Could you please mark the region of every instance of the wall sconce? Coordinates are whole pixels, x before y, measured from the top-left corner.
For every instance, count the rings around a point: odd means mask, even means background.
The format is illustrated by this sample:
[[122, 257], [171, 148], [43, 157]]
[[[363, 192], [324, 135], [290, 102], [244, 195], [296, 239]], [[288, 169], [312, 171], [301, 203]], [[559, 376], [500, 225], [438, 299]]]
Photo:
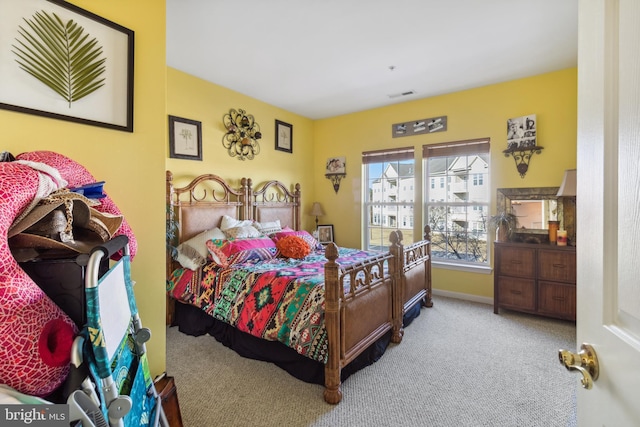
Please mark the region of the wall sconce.
[[503, 151], [505, 157], [513, 156], [516, 166], [521, 178], [524, 178], [529, 166], [530, 161], [533, 154], [540, 154], [544, 147], [538, 146], [533, 146], [529, 147], [519, 147], [509, 148]]
[[337, 195], [340, 185], [341, 179], [346, 176], [346, 157], [332, 157], [327, 160], [325, 173], [325, 177], [330, 180]]
[[230, 109], [228, 114], [224, 114], [223, 121], [227, 133], [223, 137], [223, 146], [227, 149], [228, 153], [231, 157], [237, 157], [241, 160], [251, 160], [261, 151], [257, 141], [262, 137], [259, 125], [255, 121], [253, 115], [247, 114], [243, 109]]

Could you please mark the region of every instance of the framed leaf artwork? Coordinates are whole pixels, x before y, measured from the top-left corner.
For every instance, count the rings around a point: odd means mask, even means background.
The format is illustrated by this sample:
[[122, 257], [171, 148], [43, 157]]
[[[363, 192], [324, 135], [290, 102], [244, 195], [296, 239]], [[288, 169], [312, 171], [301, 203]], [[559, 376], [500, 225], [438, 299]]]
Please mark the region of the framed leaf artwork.
[[275, 149], [278, 150], [290, 153], [292, 153], [293, 137], [293, 127], [292, 125], [276, 119], [275, 122], [276, 133], [275, 138]]
[[124, 131], [133, 132], [133, 84], [134, 32], [122, 26], [62, 0], [0, 0], [3, 24], [0, 28], [0, 40], [3, 49], [0, 53], [0, 108], [8, 110]]
[[193, 120], [169, 115], [169, 134], [170, 158], [174, 158], [190, 160], [202, 160], [202, 127], [200, 121]]

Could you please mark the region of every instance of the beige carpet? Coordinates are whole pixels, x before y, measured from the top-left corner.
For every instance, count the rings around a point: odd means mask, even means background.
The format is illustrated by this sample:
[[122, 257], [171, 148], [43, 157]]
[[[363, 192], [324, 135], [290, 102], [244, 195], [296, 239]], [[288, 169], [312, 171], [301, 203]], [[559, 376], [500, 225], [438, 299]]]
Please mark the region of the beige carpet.
[[402, 344], [391, 346], [379, 361], [352, 376], [342, 385], [343, 401], [335, 406], [326, 404], [322, 397], [323, 387], [299, 381], [274, 365], [242, 358], [207, 335], [195, 338], [182, 334], [175, 328], [167, 328], [167, 372], [175, 377], [184, 424], [188, 427], [231, 426], [287, 427], [292, 426], [509, 426], [538, 426], [543, 427], [575, 425], [575, 389], [578, 379], [559, 364], [557, 352], [560, 347], [575, 350], [575, 325], [567, 322], [505, 311], [495, 316], [492, 306], [436, 296], [433, 308], [423, 308], [421, 315], [407, 328]]

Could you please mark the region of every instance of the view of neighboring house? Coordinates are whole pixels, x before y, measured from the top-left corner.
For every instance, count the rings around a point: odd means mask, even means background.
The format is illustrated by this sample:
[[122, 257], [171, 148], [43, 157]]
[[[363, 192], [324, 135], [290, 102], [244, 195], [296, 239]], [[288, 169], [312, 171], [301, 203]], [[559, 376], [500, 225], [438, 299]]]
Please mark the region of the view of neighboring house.
[[[488, 156], [475, 155], [471, 156], [439, 157], [428, 159], [428, 176], [426, 182], [426, 223], [430, 225], [433, 235], [433, 251], [434, 259], [441, 258], [480, 262], [487, 262], [487, 223], [489, 194], [488, 171]], [[413, 231], [415, 204], [414, 166], [412, 161], [408, 163], [396, 162], [384, 163], [379, 176], [372, 180], [370, 186], [369, 229], [399, 228], [405, 235], [405, 242], [409, 241]], [[375, 242], [370, 248], [381, 246]]]

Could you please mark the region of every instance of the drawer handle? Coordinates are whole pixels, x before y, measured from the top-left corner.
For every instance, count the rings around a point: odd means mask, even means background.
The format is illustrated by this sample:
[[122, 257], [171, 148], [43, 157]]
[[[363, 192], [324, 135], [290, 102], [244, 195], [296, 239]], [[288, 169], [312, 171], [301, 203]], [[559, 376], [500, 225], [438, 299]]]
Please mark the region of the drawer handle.
[[567, 267], [563, 264], [553, 264], [553, 267], [560, 268], [564, 268]]
[[511, 293], [517, 295], [521, 295], [522, 293], [521, 291], [515, 290], [510, 290]]
[[518, 260], [511, 260], [511, 263], [514, 264], [522, 264], [522, 262]]
[[563, 297], [555, 296], [551, 298], [554, 300], [557, 301], [563, 301], [566, 299]]

